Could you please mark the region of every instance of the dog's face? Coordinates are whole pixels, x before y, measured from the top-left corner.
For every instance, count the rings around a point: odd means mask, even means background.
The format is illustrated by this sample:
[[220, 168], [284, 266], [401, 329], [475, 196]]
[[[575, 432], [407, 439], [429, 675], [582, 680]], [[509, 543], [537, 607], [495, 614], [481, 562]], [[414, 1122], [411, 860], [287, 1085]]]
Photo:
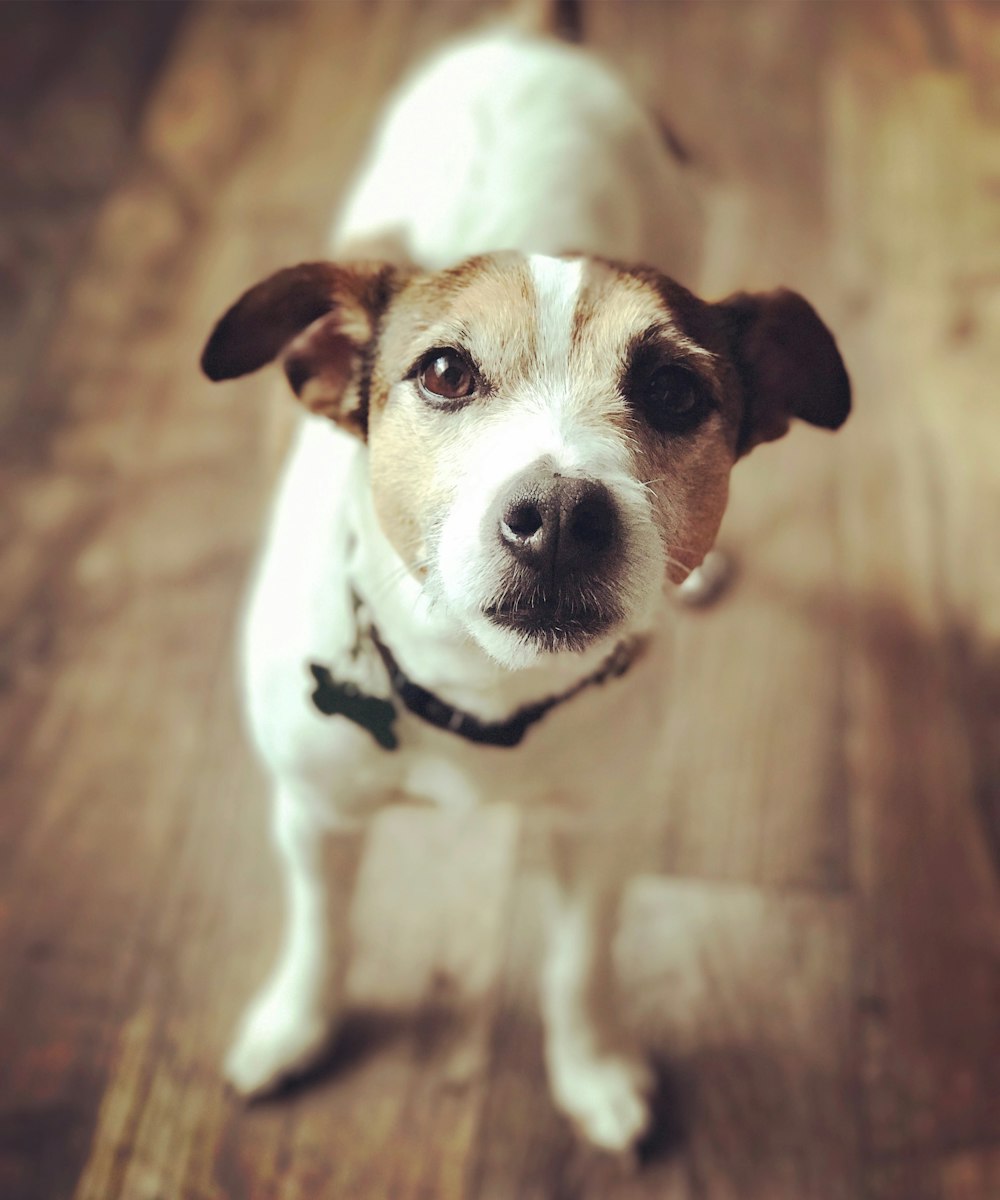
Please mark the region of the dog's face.
[[725, 508], [731, 467], [752, 445], [781, 436], [793, 416], [834, 429], [850, 410], [850, 384], [832, 338], [812, 309], [794, 293], [780, 292], [706, 304], [658, 273], [585, 258], [556, 259], [508, 253], [476, 258], [445, 272], [426, 273], [374, 264], [310, 264], [279, 273], [250, 290], [220, 321], [205, 350], [203, 366], [212, 379], [234, 378], [282, 354], [290, 383], [300, 400], [368, 440], [374, 505], [382, 528], [411, 572], [490, 656], [511, 667], [528, 665], [547, 653], [579, 649], [646, 624], [666, 581], [680, 582], [711, 547]]

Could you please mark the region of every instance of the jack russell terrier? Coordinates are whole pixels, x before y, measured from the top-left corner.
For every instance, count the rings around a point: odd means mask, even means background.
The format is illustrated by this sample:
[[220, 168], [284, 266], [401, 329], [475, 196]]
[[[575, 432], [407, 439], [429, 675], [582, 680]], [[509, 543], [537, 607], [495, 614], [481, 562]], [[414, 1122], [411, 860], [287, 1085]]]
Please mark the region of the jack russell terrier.
[[555, 1102], [589, 1142], [613, 1152], [633, 1148], [649, 1126], [650, 1069], [624, 1035], [609, 999], [615, 907], [644, 816], [657, 806], [666, 767], [659, 753], [671, 639], [668, 593], [698, 569], [718, 532], [733, 463], [759, 443], [783, 436], [793, 417], [834, 430], [850, 412], [850, 382], [832, 336], [805, 299], [784, 289], [705, 303], [658, 268], [690, 275], [694, 234], [680, 173], [655, 123], [599, 61], [562, 41], [512, 25], [447, 46], [390, 103], [370, 157], [332, 237], [332, 259], [283, 269], [247, 291], [219, 321], [201, 359], [211, 380], [235, 379], [279, 359], [304, 412], [285, 470], [246, 614], [243, 649], [246, 706], [255, 743], [274, 781], [274, 835], [283, 863], [289, 915], [278, 965], [245, 1017], [227, 1062], [228, 1079], [244, 1094], [262, 1094], [310, 1066], [332, 1042], [340, 1010], [352, 870], [337, 838], [401, 795], [454, 808], [502, 800], [561, 815], [550, 840], [553, 892], [541, 993], [547, 1069]]

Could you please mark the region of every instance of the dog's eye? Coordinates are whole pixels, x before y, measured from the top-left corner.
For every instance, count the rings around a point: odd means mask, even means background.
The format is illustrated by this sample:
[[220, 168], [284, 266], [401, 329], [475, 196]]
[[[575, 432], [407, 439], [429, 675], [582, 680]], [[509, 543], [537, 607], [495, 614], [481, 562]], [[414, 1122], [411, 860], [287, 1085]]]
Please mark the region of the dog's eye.
[[433, 398], [451, 401], [469, 398], [476, 390], [477, 378], [473, 367], [461, 353], [453, 349], [436, 349], [426, 357], [418, 373], [418, 380], [422, 390]]
[[656, 366], [650, 373], [642, 373], [635, 383], [632, 398], [641, 408], [648, 423], [659, 432], [684, 432], [694, 428], [705, 414], [707, 403], [705, 392], [697, 376], [686, 367], [674, 363]]

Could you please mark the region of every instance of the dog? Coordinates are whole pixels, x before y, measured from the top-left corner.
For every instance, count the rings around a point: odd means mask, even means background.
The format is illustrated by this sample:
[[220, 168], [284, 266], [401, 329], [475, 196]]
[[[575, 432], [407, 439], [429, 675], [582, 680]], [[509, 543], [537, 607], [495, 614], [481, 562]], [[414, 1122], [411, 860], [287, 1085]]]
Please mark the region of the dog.
[[235, 379], [278, 359], [304, 411], [287, 461], [246, 613], [242, 646], [248, 725], [274, 785], [274, 836], [284, 868], [288, 923], [276, 969], [245, 1015], [227, 1062], [227, 1077], [242, 1094], [264, 1094], [310, 1066], [334, 1038], [341, 1006], [352, 867], [339, 835], [361, 828], [382, 803], [402, 795], [459, 810], [494, 800], [558, 814], [549, 841], [552, 893], [541, 993], [547, 1071], [555, 1104], [591, 1144], [614, 1153], [633, 1149], [650, 1125], [651, 1070], [616, 1018], [611, 952], [618, 896], [668, 767], [660, 753], [676, 588], [693, 582], [718, 533], [733, 464], [758, 444], [783, 436], [793, 419], [836, 430], [851, 410], [850, 381], [832, 335], [804, 298], [784, 290], [704, 302], [688, 290], [696, 239], [682, 173], [654, 121], [607, 68], [581, 49], [514, 21], [445, 47], [395, 96], [331, 239], [332, 259], [285, 268], [249, 289], [218, 321], [201, 360], [211, 380]]

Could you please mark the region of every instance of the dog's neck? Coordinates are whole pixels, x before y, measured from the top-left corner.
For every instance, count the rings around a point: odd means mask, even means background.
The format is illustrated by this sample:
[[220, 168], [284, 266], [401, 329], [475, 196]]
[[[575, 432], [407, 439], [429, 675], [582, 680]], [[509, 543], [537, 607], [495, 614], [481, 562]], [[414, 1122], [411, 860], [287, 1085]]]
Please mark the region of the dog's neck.
[[351, 584], [368, 607], [374, 625], [407, 676], [449, 703], [487, 720], [501, 719], [518, 708], [563, 691], [595, 672], [612, 652], [617, 641], [640, 630], [619, 631], [585, 651], [549, 654], [532, 666], [513, 670], [497, 663], [463, 631], [454, 618], [411, 573], [384, 534], [374, 511], [368, 478], [366, 453], [357, 455], [350, 489], [348, 570]]

